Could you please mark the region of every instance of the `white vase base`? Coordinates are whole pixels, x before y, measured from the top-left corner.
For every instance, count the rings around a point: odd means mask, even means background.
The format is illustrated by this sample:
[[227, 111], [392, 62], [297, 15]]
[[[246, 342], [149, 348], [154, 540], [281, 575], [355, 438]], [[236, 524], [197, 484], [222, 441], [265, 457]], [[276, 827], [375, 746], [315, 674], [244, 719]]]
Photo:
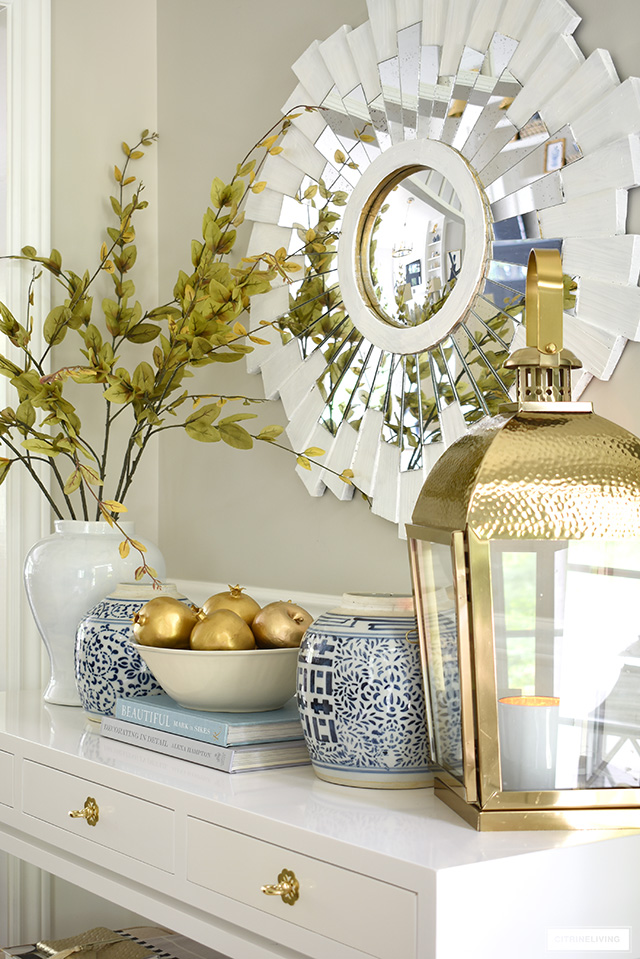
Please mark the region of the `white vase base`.
[[44, 701], [51, 704], [77, 707], [81, 706], [81, 702], [75, 682], [72, 687], [67, 684], [58, 682], [52, 680], [48, 685], [44, 693]]
[[393, 773], [376, 775], [367, 769], [363, 769], [359, 774], [357, 770], [327, 770], [319, 767], [312, 763], [313, 771], [318, 778], [326, 782], [344, 786], [377, 789], [403, 789], [426, 788], [434, 786], [434, 772], [417, 773], [413, 772], [405, 774]]

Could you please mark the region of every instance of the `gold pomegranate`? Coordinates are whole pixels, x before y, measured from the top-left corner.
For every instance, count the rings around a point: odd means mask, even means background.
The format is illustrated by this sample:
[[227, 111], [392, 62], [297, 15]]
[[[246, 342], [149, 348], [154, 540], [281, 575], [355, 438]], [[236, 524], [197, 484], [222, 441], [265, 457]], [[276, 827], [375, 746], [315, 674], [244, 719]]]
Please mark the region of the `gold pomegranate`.
[[255, 616], [260, 609], [260, 605], [250, 596], [244, 593], [244, 587], [237, 586], [229, 586], [229, 590], [215, 594], [208, 598], [202, 607], [205, 614], [209, 615], [219, 609], [228, 609], [234, 612], [239, 616], [250, 626]]
[[301, 607], [291, 602], [278, 601], [269, 604], [264, 607], [256, 614], [251, 627], [255, 637], [257, 646], [261, 648], [288, 647], [299, 646], [306, 630], [313, 621], [313, 617]]
[[142, 645], [172, 648], [188, 648], [190, 634], [197, 621], [197, 609], [169, 596], [157, 596], [145, 603], [133, 617], [133, 631], [136, 642]]
[[189, 645], [192, 650], [239, 650], [255, 648], [255, 640], [251, 629], [241, 617], [231, 610], [225, 609], [218, 609], [207, 615], [200, 614], [199, 620], [191, 631]]

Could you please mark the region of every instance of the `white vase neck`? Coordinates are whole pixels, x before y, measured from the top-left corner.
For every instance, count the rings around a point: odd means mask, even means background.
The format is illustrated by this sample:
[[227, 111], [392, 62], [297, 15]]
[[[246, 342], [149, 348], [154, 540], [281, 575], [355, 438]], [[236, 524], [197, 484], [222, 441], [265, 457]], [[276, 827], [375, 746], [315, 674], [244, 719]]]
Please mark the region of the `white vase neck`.
[[[55, 529], [56, 533], [68, 534], [70, 533], [77, 534], [122, 536], [121, 530], [111, 526], [105, 521], [69, 520], [55, 520]], [[120, 528], [129, 536], [135, 531], [135, 524], [131, 521], [119, 521]]]

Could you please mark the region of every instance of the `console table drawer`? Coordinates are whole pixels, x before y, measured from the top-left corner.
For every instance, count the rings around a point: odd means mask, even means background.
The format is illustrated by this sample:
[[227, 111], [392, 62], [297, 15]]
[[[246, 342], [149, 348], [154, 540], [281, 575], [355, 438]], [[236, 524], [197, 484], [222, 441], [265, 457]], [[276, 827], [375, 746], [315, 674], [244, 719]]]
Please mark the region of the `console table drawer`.
[[13, 765], [14, 759], [13, 755], [7, 752], [0, 750], [0, 803], [11, 806], [13, 805]]
[[[415, 956], [416, 948], [416, 897], [413, 892], [201, 820], [189, 818], [187, 837], [187, 878], [194, 883], [381, 959]], [[260, 890], [263, 885], [276, 883], [283, 868], [293, 872], [299, 883], [299, 898], [291, 906], [276, 895], [267, 895]]]
[[[75, 835], [169, 872], [174, 869], [174, 815], [173, 810], [62, 772], [56, 769], [26, 760], [23, 767], [23, 809], [26, 814], [63, 829]], [[70, 811], [82, 811], [89, 796], [98, 806], [98, 821], [92, 826], [87, 818], [70, 816]]]

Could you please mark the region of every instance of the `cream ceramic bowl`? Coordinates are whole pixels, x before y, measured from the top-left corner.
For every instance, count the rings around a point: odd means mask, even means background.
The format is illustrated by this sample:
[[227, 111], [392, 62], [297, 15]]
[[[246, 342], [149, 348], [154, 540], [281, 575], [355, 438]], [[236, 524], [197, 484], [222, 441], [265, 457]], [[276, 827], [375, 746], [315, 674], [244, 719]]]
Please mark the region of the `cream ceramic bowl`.
[[298, 648], [214, 651], [164, 648], [133, 644], [157, 681], [168, 695], [181, 705], [193, 709], [230, 712], [256, 712], [280, 708], [295, 694]]

